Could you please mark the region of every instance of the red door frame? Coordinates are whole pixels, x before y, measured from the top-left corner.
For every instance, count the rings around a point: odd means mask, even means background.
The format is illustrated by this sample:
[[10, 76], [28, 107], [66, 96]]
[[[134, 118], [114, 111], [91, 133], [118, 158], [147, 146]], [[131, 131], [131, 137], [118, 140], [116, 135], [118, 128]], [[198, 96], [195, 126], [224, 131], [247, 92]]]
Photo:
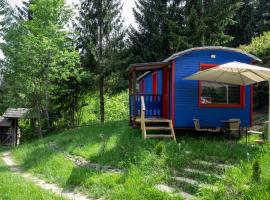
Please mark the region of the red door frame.
[[157, 95], [158, 93], [158, 83], [157, 72], [156, 71], [152, 73], [152, 93], [153, 95]]
[[144, 94], [145, 94], [145, 81], [146, 80], [142, 79], [141, 84], [141, 93]]
[[163, 118], [167, 118], [168, 120], [169, 116], [169, 68], [167, 67], [162, 69], [162, 94], [163, 92], [162, 97], [162, 116]]

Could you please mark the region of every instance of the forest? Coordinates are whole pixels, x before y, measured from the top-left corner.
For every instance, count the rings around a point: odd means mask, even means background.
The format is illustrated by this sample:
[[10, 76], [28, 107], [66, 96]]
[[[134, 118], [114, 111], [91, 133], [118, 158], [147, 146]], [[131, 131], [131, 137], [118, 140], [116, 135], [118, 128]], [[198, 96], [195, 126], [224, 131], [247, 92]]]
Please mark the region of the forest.
[[[6, 0], [0, 0], [0, 35], [2, 39], [0, 47], [5, 57], [0, 63], [1, 77], [0, 98], [0, 111], [4, 112], [9, 107], [20, 107], [31, 108], [37, 119], [36, 123], [26, 123], [22, 124], [28, 134], [27, 138], [41, 137], [57, 129], [64, 127], [74, 127], [87, 124], [94, 121], [98, 121], [102, 124], [113, 119], [127, 119], [128, 113], [128, 95], [127, 91], [128, 83], [127, 67], [132, 63], [162, 61], [174, 53], [193, 47], [204, 46], [224, 46], [240, 48], [261, 58], [265, 67], [270, 63], [270, 2], [266, 0], [137, 0], [133, 12], [137, 26], [124, 27], [122, 11], [124, 1], [118, 0], [82, 0], [76, 9], [67, 6], [63, 0], [32, 0], [23, 3], [23, 7], [12, 8]], [[266, 90], [267, 84], [258, 84], [255, 91], [255, 109], [259, 111], [264, 109], [268, 102]]]

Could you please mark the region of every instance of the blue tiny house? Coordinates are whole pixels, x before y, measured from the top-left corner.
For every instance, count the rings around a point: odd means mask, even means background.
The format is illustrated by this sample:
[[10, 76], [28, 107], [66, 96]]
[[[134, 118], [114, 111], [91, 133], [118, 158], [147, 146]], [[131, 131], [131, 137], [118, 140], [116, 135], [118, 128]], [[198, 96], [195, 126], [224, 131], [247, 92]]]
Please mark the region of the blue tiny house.
[[[175, 54], [164, 61], [156, 63], [144, 63], [131, 65], [129, 69], [130, 77], [130, 121], [133, 125], [136, 119], [140, 114], [141, 104], [140, 97], [144, 95], [146, 110], [146, 117], [157, 117], [171, 119], [175, 128], [183, 129], [190, 128], [194, 128], [193, 118], [199, 119], [202, 127], [222, 127], [223, 125], [220, 121], [234, 118], [241, 119], [241, 127], [250, 127], [252, 123], [253, 91], [253, 86], [240, 86], [214, 83], [199, 81], [192, 81], [183, 79], [199, 71], [219, 65], [234, 61], [245, 63], [251, 63], [260, 62], [260, 59], [250, 54], [237, 49], [224, 47], [200, 47], [186, 50]], [[137, 77], [136, 73], [141, 73], [141, 76]]]

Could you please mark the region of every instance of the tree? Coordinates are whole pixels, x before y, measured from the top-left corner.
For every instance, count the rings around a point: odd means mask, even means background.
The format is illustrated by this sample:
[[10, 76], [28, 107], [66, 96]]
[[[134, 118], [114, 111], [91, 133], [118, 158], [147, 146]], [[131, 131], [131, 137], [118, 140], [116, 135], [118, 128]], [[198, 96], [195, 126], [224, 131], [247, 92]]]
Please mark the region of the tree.
[[6, 57], [5, 64], [3, 71], [4, 75], [6, 92], [8, 97], [17, 101], [20, 106], [30, 107], [34, 108], [38, 120], [39, 136], [42, 136], [42, 128], [45, 121], [49, 131], [51, 126], [50, 112], [53, 112], [53, 108], [58, 105], [52, 105], [52, 101], [55, 97], [53, 95], [56, 88], [61, 86], [58, 82], [64, 83], [72, 78], [80, 80], [81, 69], [78, 67], [79, 63], [79, 55], [69, 37], [70, 33], [65, 29], [72, 15], [71, 10], [65, 6], [63, 0], [35, 0], [30, 5], [30, 11], [33, 15], [32, 19], [27, 21], [17, 20], [13, 25], [6, 28], [3, 32], [5, 43], [0, 45]]
[[124, 44], [123, 41], [125, 34], [123, 29], [121, 13], [122, 5], [120, 0], [83, 0], [81, 3], [80, 16], [78, 19], [78, 24], [75, 26], [79, 33], [78, 44], [81, 54], [81, 61], [83, 66], [91, 76], [91, 81], [89, 81], [93, 85], [89, 85], [90, 89], [96, 90], [98, 85], [100, 103], [100, 122], [104, 123], [105, 118], [104, 101], [105, 84], [109, 75], [113, 73], [119, 66], [116, 62], [115, 58], [123, 48]]
[[[270, 32], [266, 32], [261, 35], [257, 37], [253, 38], [251, 43], [247, 45], [244, 45], [240, 46], [241, 49], [250, 53], [257, 56], [263, 60], [263, 61], [262, 65], [266, 67], [270, 67]], [[263, 82], [258, 84], [254, 85], [254, 108], [257, 110], [264, 110], [268, 105], [268, 90], [268, 84], [267, 82]]]
[[233, 39], [230, 35], [225, 33], [227, 26], [233, 23], [233, 19], [241, 5], [241, 0], [226, 0], [228, 1], [222, 0], [188, 0], [185, 7], [186, 23], [186, 35], [188, 38], [188, 43], [193, 46], [216, 45], [220, 45], [228, 42]]
[[181, 0], [138, 0], [136, 3], [136, 7], [133, 11], [134, 13], [135, 19], [138, 25], [138, 28], [131, 27], [129, 32], [130, 46], [130, 50], [133, 57], [136, 62], [154, 61], [161, 60], [167, 57], [173, 53], [180, 50], [185, 49], [187, 46], [185, 38], [183, 36], [184, 20], [183, 5], [185, 1]]
[[239, 45], [248, 44], [251, 42], [252, 38], [260, 35], [264, 32], [270, 30], [270, 2], [266, 0], [244, 0], [243, 4], [239, 11], [235, 17], [234, 19], [235, 23], [227, 27], [226, 32], [227, 34], [232, 35], [234, 39], [230, 42], [227, 44], [234, 47], [238, 47]]

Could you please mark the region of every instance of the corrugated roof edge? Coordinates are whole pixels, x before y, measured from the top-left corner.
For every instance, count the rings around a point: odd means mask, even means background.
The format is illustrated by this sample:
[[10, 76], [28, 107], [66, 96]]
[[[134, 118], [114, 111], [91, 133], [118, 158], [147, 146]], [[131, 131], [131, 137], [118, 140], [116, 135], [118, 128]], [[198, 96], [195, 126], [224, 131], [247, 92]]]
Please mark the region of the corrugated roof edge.
[[[219, 46], [207, 46], [203, 47], [196, 47], [185, 50], [174, 54], [168, 58], [162, 61], [165, 62], [169, 62], [177, 58], [187, 54], [193, 51], [204, 50], [220, 50], [231, 51], [243, 54], [247, 56], [253, 58], [251, 59], [255, 60], [259, 62], [262, 62], [262, 60], [255, 56], [247, 52], [243, 51], [239, 49], [227, 47]], [[150, 71], [149, 71], [147, 72], [146, 72], [136, 79], [138, 80], [138, 81], [150, 73]]]
[[255, 56], [247, 52], [243, 51], [239, 49], [227, 47], [219, 46], [206, 46], [204, 47], [197, 47], [185, 50], [174, 54], [168, 58], [163, 61], [164, 62], [168, 62], [184, 55], [193, 51], [204, 50], [219, 50], [230, 51], [240, 53], [252, 58], [253, 59], [259, 62], [262, 62], [262, 60]]

